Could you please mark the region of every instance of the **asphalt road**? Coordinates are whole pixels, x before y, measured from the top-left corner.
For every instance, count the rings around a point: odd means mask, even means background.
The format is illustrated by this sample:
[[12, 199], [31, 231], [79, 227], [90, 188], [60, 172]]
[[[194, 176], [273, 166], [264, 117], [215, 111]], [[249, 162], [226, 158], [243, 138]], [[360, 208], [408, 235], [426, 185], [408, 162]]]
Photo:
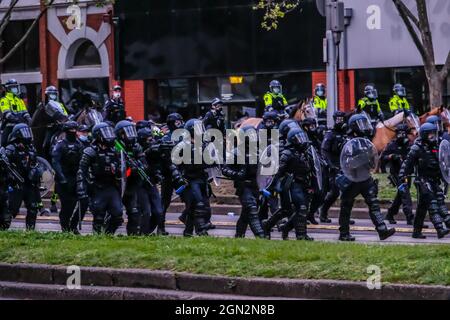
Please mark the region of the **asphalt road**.
[[[437, 239], [435, 230], [431, 227], [423, 230], [428, 239], [420, 240], [411, 238], [412, 229], [411, 226], [407, 226], [405, 221], [399, 220], [397, 225], [393, 226], [397, 229], [397, 233], [390, 238], [384, 241], [379, 241], [378, 236], [370, 220], [368, 219], [355, 219], [356, 223], [352, 228], [352, 233], [356, 238], [356, 242], [391, 244], [419, 244], [446, 243], [450, 244], [450, 235], [443, 239]], [[210, 236], [219, 237], [233, 237], [235, 233], [235, 226], [238, 216], [220, 215], [213, 215], [212, 221], [218, 228], [209, 231]], [[308, 234], [319, 241], [328, 241], [333, 242], [338, 241], [338, 228], [337, 219], [333, 219], [333, 224], [308, 225]], [[59, 221], [56, 215], [39, 217], [36, 230], [43, 232], [56, 232], [60, 231]], [[167, 216], [167, 230], [171, 235], [180, 236], [183, 234], [184, 225], [178, 219], [179, 213], [169, 213]], [[87, 215], [82, 226], [81, 234], [88, 234], [92, 233], [92, 217]], [[13, 222], [12, 229], [25, 229], [24, 215], [19, 215]], [[275, 228], [272, 234], [272, 239], [277, 240], [281, 240], [281, 235]], [[119, 234], [126, 234], [125, 223], [118, 231]], [[247, 238], [253, 238], [252, 232], [248, 229]], [[290, 238], [295, 240], [295, 235], [291, 231]]]

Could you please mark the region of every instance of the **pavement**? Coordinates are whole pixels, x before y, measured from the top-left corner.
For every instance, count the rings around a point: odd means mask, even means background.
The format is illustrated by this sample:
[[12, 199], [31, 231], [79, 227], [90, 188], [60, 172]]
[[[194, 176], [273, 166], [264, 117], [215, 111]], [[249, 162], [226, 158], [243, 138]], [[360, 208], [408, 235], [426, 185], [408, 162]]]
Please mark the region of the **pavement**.
[[[351, 227], [352, 233], [355, 237], [357, 242], [368, 243], [391, 244], [441, 244], [445, 243], [450, 244], [450, 236], [439, 240], [434, 229], [429, 222], [430, 228], [422, 230], [428, 239], [419, 240], [411, 237], [412, 230], [411, 226], [406, 225], [406, 221], [398, 220], [398, 224], [391, 226], [397, 228], [397, 233], [390, 238], [384, 241], [380, 241], [372, 223], [370, 219], [354, 219], [356, 223]], [[218, 228], [209, 231], [209, 235], [215, 237], [234, 237], [235, 231], [235, 224], [239, 217], [238, 215], [213, 214], [212, 221]], [[339, 233], [337, 219], [332, 219], [332, 224], [308, 225], [308, 234], [313, 237], [316, 241], [337, 242]], [[58, 216], [54, 214], [47, 216], [40, 216], [37, 223], [36, 230], [42, 232], [56, 232], [60, 231]], [[183, 236], [184, 225], [178, 219], [180, 213], [167, 213], [166, 228], [170, 235]], [[25, 229], [25, 211], [22, 209], [20, 215], [13, 221], [11, 230], [21, 230]], [[88, 214], [83, 222], [81, 234], [92, 234], [92, 216]], [[272, 234], [272, 239], [277, 240], [281, 240], [281, 235], [275, 228]], [[118, 234], [126, 234], [125, 223], [118, 231]], [[249, 228], [246, 235], [249, 239], [254, 237]], [[289, 239], [295, 239], [295, 235], [291, 231]]]

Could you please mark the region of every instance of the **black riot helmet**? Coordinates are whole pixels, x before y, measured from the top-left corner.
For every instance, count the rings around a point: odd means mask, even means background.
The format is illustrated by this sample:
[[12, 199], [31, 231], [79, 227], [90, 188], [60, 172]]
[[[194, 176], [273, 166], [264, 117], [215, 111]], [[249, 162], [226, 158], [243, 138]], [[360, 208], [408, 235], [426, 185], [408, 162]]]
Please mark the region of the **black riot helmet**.
[[426, 123], [430, 123], [435, 125], [437, 128], [439, 134], [442, 134], [444, 130], [444, 128], [442, 120], [440, 116], [434, 115], [433, 116], [429, 116], [426, 120]]
[[270, 92], [274, 93], [275, 94], [282, 94], [282, 87], [281, 83], [277, 80], [272, 80], [269, 85]]
[[321, 98], [324, 98], [326, 94], [326, 88], [324, 84], [322, 83], [320, 83], [316, 85], [315, 90], [315, 95]]
[[172, 132], [178, 129], [182, 129], [184, 126], [184, 120], [182, 116], [178, 113], [171, 113], [173, 114], [169, 114], [166, 120], [167, 125], [170, 131]]
[[334, 128], [339, 131], [341, 131], [345, 130], [346, 124], [346, 113], [338, 110], [339, 111], [334, 112], [333, 116], [334, 122]]
[[206, 131], [204, 125], [202, 121], [198, 119], [191, 119], [185, 123], [184, 128], [186, 130], [190, 133], [192, 139], [194, 139], [195, 136], [199, 135], [203, 135], [205, 132]]
[[305, 118], [301, 123], [303, 130], [309, 134], [315, 135], [317, 132], [317, 123], [315, 119], [311, 118]]
[[408, 135], [410, 132], [410, 131], [409, 127], [405, 124], [399, 124], [396, 128], [395, 130], [396, 134], [396, 139], [398, 144], [403, 145], [407, 144], [409, 142]]
[[348, 124], [349, 130], [349, 134], [353, 134], [354, 136], [363, 137], [371, 137], [373, 133], [373, 128], [370, 121], [365, 115], [361, 114], [355, 114], [349, 119]]
[[95, 125], [92, 130], [92, 136], [95, 142], [100, 143], [104, 145], [109, 147], [113, 147], [115, 142], [116, 136], [113, 127], [106, 123], [102, 122], [102, 123]]
[[288, 139], [287, 138], [288, 133], [291, 128], [291, 124], [292, 126], [296, 122], [298, 127], [298, 123], [293, 119], [286, 119], [281, 122], [278, 129], [279, 129], [280, 137], [280, 138], [284, 139]]
[[438, 139], [438, 129], [436, 125], [428, 122], [423, 124], [420, 128], [420, 138], [426, 143], [433, 146], [437, 145]]
[[307, 134], [301, 129], [293, 129], [289, 131], [288, 136], [288, 141], [289, 145], [293, 146], [293, 147], [302, 152], [306, 150], [310, 145], [310, 141]]
[[221, 99], [215, 97], [211, 103], [211, 109], [214, 111], [222, 111], [224, 103], [223, 103]]
[[263, 121], [265, 128], [269, 130], [272, 129], [276, 126], [278, 118], [278, 116], [277, 112], [272, 111], [268, 111], [263, 114]]
[[23, 124], [18, 124], [14, 126], [10, 135], [9, 134], [8, 142], [10, 143], [15, 142], [22, 143], [28, 145], [32, 144], [33, 142], [33, 135], [30, 127], [26, 124], [21, 123]]
[[151, 129], [146, 127], [147, 128], [142, 128], [137, 131], [137, 140], [140, 145], [145, 148], [146, 148], [152, 143], [153, 139], [152, 131]]
[[68, 141], [72, 142], [76, 141], [77, 137], [77, 133], [79, 126], [77, 122], [73, 121], [69, 121], [65, 123], [64, 123], [62, 127], [62, 129], [64, 132]]
[[129, 146], [133, 146], [136, 143], [137, 139], [136, 125], [134, 123], [127, 120], [122, 120], [116, 124], [114, 131], [118, 139], [122, 141], [125, 145]]

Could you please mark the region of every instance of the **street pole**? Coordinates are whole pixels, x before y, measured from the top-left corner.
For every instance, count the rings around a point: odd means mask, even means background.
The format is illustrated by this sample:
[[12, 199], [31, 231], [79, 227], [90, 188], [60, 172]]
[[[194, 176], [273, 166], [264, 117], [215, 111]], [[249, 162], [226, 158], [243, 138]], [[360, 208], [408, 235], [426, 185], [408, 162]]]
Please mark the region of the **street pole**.
[[331, 30], [327, 30], [326, 34], [327, 66], [326, 70], [327, 72], [327, 110], [327, 125], [330, 129], [334, 126], [334, 122], [333, 115], [337, 109], [338, 98], [337, 81], [337, 58], [336, 51], [337, 47], [335, 44], [333, 37], [333, 33]]

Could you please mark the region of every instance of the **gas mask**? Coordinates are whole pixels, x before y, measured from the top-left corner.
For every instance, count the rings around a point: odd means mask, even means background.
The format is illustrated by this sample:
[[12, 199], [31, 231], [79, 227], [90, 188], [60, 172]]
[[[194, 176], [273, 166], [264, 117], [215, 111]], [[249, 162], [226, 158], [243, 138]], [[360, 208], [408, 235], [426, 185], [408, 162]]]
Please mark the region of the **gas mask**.
[[58, 98], [57, 94], [49, 94], [48, 96], [49, 100], [53, 101], [57, 101], [58, 99]]
[[70, 142], [75, 142], [77, 138], [77, 132], [75, 130], [71, 130], [66, 132], [66, 139]]

